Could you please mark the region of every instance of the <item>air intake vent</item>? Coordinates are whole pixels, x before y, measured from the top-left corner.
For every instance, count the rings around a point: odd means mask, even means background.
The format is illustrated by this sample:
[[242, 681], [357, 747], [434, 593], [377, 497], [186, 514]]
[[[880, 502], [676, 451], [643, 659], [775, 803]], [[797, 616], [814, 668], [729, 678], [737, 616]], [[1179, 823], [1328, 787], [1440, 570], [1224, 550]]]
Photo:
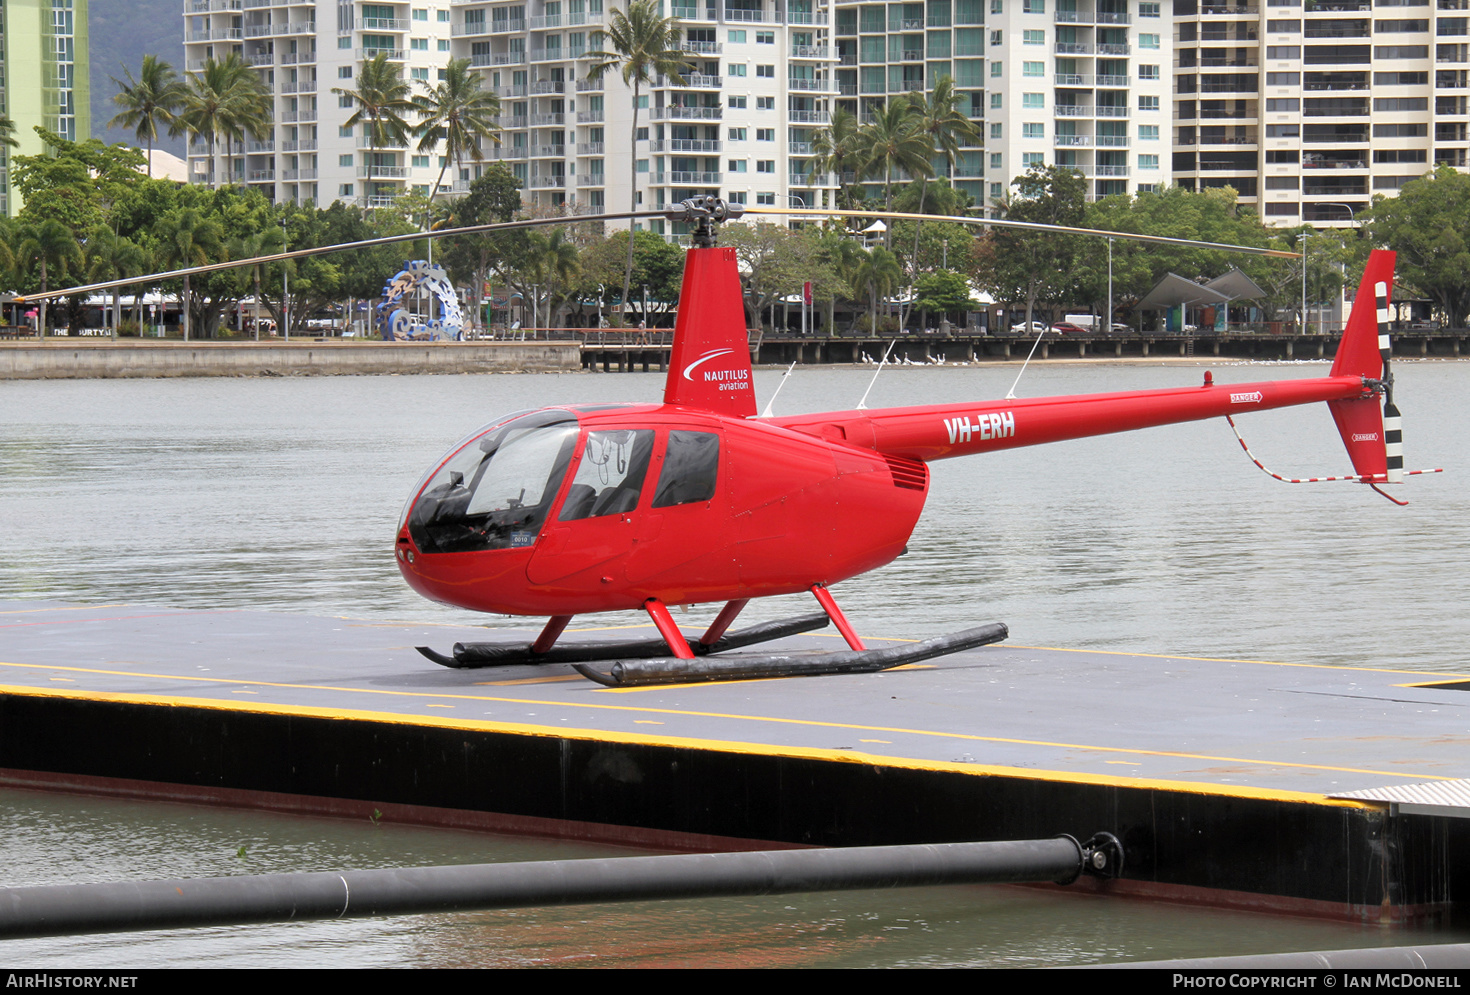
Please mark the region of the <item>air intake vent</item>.
[[927, 466], [922, 462], [901, 457], [889, 456], [883, 456], [891, 470], [894, 486], [902, 488], [924, 491], [927, 487]]

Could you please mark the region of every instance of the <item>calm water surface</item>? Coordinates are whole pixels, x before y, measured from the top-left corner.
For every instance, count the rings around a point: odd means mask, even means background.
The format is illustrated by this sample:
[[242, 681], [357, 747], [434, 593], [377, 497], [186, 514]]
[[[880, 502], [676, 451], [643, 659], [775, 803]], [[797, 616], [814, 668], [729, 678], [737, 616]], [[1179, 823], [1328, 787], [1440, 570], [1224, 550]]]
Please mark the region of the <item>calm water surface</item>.
[[[1249, 465], [1223, 421], [1184, 425], [936, 464], [928, 507], [905, 557], [836, 591], [863, 634], [916, 637], [1002, 619], [1016, 643], [1466, 673], [1470, 667], [1462, 585], [1470, 559], [1470, 496], [1463, 484], [1470, 416], [1463, 363], [1398, 363], [1408, 465], [1452, 467], [1401, 489], [1414, 503], [1399, 509], [1357, 485], [1281, 485]], [[0, 598], [139, 603], [462, 622], [467, 614], [420, 600], [401, 582], [390, 553], [397, 516], [414, 482], [451, 443], [501, 412], [568, 401], [657, 399], [658, 375], [562, 375], [1, 382], [0, 517], [10, 550], [0, 562]], [[1013, 888], [961, 888], [508, 912], [13, 942], [0, 949], [27, 965], [433, 966], [566, 965], [710, 966], [1035, 965], [1461, 939], [1453, 930], [1422, 934]], [[0, 794], [4, 885], [566, 857], [632, 851], [468, 833], [6, 790]], [[1348, 462], [1321, 406], [1241, 419], [1247, 441], [1269, 467], [1292, 477], [1345, 472]], [[869, 406], [995, 398], [1007, 392], [1013, 368], [890, 368], [876, 384]], [[1031, 370], [1016, 393], [1029, 396], [1197, 384], [1207, 364], [1193, 366], [1053, 365]], [[797, 372], [779, 396], [778, 413], [852, 407], [872, 371], [832, 368]], [[1322, 375], [1324, 364], [1212, 366], [1221, 382]], [[751, 606], [763, 618], [809, 610], [805, 598]], [[757, 372], [758, 396], [769, 397], [780, 373]]]

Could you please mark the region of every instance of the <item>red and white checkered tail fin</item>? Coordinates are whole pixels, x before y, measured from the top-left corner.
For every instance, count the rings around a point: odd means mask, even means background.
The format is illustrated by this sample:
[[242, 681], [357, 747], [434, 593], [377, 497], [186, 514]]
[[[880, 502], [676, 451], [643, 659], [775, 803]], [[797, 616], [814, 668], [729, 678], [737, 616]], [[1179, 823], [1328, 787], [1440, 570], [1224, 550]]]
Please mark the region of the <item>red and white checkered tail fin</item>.
[[[1390, 370], [1389, 305], [1395, 258], [1394, 252], [1377, 250], [1370, 255], [1331, 371], [1332, 375], [1354, 374], [1372, 382], [1362, 397], [1328, 403], [1356, 473], [1367, 483], [1399, 483], [1404, 479], [1400, 415], [1392, 400], [1392, 380]], [[1380, 383], [1384, 400], [1378, 397]]]

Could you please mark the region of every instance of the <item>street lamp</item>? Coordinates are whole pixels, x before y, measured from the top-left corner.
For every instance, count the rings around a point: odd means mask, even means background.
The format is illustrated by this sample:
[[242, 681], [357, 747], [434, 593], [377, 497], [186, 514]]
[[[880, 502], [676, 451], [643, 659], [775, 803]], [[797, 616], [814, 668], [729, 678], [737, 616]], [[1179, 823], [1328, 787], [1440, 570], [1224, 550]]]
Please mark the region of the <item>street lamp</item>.
[[[289, 303], [288, 270], [287, 264], [283, 262], [282, 280], [283, 284], [282, 315], [282, 330], [285, 342], [289, 342]], [[286, 220], [282, 217], [280, 224], [283, 234], [282, 253], [288, 251], [287, 228]]]

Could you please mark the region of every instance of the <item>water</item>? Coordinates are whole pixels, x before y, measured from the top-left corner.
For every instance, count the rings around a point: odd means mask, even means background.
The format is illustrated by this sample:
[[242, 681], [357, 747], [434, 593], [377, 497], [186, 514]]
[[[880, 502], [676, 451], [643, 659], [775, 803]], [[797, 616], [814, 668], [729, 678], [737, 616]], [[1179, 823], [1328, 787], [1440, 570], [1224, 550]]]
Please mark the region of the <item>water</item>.
[[[935, 464], [929, 504], [905, 558], [835, 590], [863, 634], [915, 637], [1003, 619], [1016, 643], [1464, 673], [1467, 628], [1460, 585], [1470, 558], [1470, 499], [1453, 474], [1413, 478], [1402, 509], [1353, 484], [1281, 485], [1249, 465], [1224, 423], [1211, 421]], [[0, 597], [242, 608], [463, 623], [466, 613], [422, 601], [401, 582], [390, 553], [401, 504], [424, 469], [465, 432], [505, 411], [567, 401], [656, 399], [662, 383], [655, 375], [555, 375], [14, 382], [0, 384], [0, 505], [9, 549], [0, 563]], [[427, 966], [593, 965], [680, 966], [1038, 965], [1423, 941], [1416, 933], [1013, 888], [963, 888], [454, 915], [7, 943], [2, 949], [30, 965]], [[18, 791], [0, 793], [7, 884], [577, 856], [631, 851], [444, 831]], [[1461, 401], [1464, 364], [1397, 363], [1409, 465], [1463, 468], [1470, 415]], [[1240, 419], [1248, 443], [1269, 467], [1292, 477], [1345, 472], [1347, 464], [1329, 417], [1319, 406]], [[1052, 364], [1027, 372], [1021, 397], [1198, 383], [1205, 365]], [[1014, 368], [888, 369], [870, 396], [869, 406], [1002, 397]], [[779, 413], [849, 408], [865, 390], [871, 370], [830, 368], [800, 371], [780, 394]], [[1212, 366], [1221, 382], [1321, 375], [1323, 364]], [[751, 606], [753, 619], [810, 610], [805, 598]], [[764, 401], [780, 374], [758, 371], [757, 392]]]

